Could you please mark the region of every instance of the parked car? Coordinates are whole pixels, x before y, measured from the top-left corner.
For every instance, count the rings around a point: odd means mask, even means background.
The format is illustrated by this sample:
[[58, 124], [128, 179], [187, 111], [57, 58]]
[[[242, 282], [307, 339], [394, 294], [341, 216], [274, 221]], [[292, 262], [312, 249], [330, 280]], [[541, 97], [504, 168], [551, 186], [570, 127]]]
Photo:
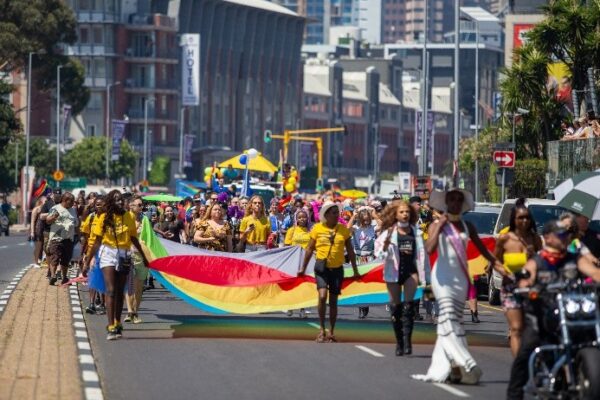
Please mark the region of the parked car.
[[[551, 220], [557, 219], [561, 214], [567, 210], [558, 206], [556, 200], [540, 199], [527, 199], [525, 204], [536, 223], [536, 231], [540, 234], [545, 223]], [[516, 199], [509, 199], [504, 202], [493, 232], [494, 236], [498, 236], [502, 230], [509, 226], [511, 211], [515, 204]], [[502, 277], [496, 272], [492, 270], [492, 275], [489, 280], [488, 293], [488, 301], [490, 305], [500, 305], [500, 290], [502, 283]]]
[[[463, 219], [474, 225], [481, 238], [494, 236], [494, 231], [501, 208], [501, 204], [491, 203], [477, 203], [475, 209], [464, 214]], [[487, 295], [489, 292], [489, 276], [485, 269], [488, 261], [484, 261], [479, 265], [474, 266], [470, 264], [469, 272], [472, 276], [478, 295]]]

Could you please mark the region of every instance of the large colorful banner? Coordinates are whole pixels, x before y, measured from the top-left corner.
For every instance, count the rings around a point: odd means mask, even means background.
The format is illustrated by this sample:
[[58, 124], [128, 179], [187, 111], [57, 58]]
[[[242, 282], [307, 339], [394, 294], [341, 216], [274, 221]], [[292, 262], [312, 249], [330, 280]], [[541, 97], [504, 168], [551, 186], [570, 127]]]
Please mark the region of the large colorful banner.
[[[141, 240], [154, 276], [167, 289], [190, 304], [203, 310], [217, 314], [233, 313], [248, 314], [281, 311], [317, 306], [317, 294], [312, 260], [304, 276], [296, 276], [304, 256], [304, 250], [299, 247], [287, 247], [249, 253], [227, 253], [204, 250], [158, 238], [154, 233], [147, 219], [144, 219]], [[359, 280], [352, 279], [352, 268], [345, 268], [345, 277], [339, 302], [343, 306], [350, 306], [374, 304], [387, 304], [389, 300], [383, 277], [383, 266], [380, 259], [368, 264], [359, 266], [361, 276]], [[470, 262], [481, 263], [481, 257], [470, 244], [468, 255]], [[420, 298], [423, 292], [420, 287], [414, 298]], [[488, 247], [494, 244], [485, 242]]]

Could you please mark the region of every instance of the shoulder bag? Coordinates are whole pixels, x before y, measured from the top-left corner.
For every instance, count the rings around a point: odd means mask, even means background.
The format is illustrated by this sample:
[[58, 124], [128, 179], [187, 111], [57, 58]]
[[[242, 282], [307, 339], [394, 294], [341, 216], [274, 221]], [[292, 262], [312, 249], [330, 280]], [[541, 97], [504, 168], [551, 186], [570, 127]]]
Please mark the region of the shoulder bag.
[[333, 233], [330, 233], [330, 245], [328, 253], [325, 259], [316, 259], [315, 261], [314, 268], [315, 274], [324, 274], [327, 267], [327, 259], [329, 256], [331, 252], [335, 237], [337, 233], [337, 226]]

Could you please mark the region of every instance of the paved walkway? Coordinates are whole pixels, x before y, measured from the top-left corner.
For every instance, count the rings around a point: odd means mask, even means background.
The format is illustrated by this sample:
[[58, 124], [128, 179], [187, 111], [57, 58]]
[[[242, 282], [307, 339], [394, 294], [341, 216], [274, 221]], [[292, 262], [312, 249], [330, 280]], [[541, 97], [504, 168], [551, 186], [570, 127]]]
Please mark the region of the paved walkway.
[[69, 290], [56, 286], [49, 286], [46, 277], [47, 269], [29, 269], [12, 294], [0, 321], [0, 400], [9, 399], [79, 399], [83, 397], [72, 316], [70, 308]]

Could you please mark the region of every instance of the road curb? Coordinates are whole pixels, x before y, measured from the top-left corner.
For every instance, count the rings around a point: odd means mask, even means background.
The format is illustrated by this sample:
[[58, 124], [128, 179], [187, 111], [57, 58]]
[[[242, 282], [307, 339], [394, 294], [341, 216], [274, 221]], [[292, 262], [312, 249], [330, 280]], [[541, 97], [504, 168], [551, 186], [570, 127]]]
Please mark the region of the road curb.
[[30, 264], [19, 271], [12, 280], [0, 296], [0, 318], [5, 310], [9, 301], [17, 286], [25, 274], [31, 267]]
[[[95, 360], [90, 343], [87, 326], [82, 309], [77, 284], [72, 284], [69, 289], [72, 317], [79, 365], [83, 384], [84, 398], [87, 400], [104, 400], [104, 398]], [[69, 276], [71, 279], [77, 276], [75, 270], [71, 270]]]

